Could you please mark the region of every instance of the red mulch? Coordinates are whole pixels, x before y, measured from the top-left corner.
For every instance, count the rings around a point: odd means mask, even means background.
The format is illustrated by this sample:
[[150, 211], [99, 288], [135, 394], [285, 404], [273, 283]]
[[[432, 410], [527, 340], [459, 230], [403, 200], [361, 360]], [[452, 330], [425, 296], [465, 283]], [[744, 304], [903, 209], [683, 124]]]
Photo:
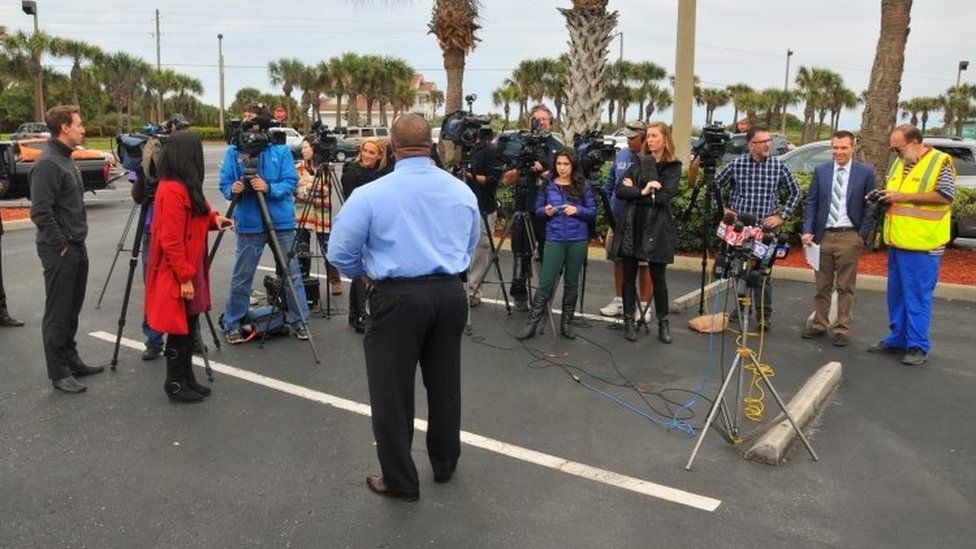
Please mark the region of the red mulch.
[[29, 208], [0, 208], [0, 217], [4, 222], [21, 220], [29, 218], [30, 214]]

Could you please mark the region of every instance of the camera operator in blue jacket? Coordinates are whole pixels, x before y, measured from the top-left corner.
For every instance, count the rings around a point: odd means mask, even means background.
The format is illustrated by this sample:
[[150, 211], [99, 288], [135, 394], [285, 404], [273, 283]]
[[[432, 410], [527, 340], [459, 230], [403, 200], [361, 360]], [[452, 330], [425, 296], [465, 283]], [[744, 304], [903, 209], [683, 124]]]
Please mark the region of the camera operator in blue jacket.
[[[296, 226], [293, 197], [298, 178], [290, 150], [286, 145], [272, 144], [263, 150], [258, 157], [257, 174], [248, 183], [244, 183], [244, 170], [238, 150], [234, 145], [228, 145], [220, 173], [220, 189], [225, 198], [238, 201], [234, 213], [237, 236], [235, 262], [229, 295], [223, 316], [223, 327], [227, 343], [242, 344], [245, 340], [241, 332], [241, 324], [247, 315], [254, 276], [267, 242], [267, 237], [256, 193], [264, 194], [274, 231], [282, 249], [287, 255], [293, 248]], [[291, 292], [285, 292], [289, 314], [287, 320], [298, 339], [308, 340], [307, 327], [296, 312], [300, 310], [308, 317], [308, 306], [297, 258], [287, 257], [289, 275], [293, 282], [299, 303], [295, 303]], [[266, 107], [259, 103], [246, 106], [241, 128], [266, 128], [270, 119]]]
[[569, 339], [575, 338], [571, 323], [575, 310], [578, 293], [579, 274], [586, 257], [591, 225], [596, 216], [596, 206], [591, 187], [586, 181], [576, 153], [572, 148], [565, 148], [556, 152], [554, 160], [554, 173], [549, 175], [548, 181], [538, 194], [535, 211], [536, 218], [546, 221], [546, 242], [538, 291], [534, 294], [529, 316], [521, 332], [517, 337], [521, 340], [533, 337], [554, 289], [560, 273], [564, 271], [564, 282], [561, 321], [561, 331], [563, 336]]

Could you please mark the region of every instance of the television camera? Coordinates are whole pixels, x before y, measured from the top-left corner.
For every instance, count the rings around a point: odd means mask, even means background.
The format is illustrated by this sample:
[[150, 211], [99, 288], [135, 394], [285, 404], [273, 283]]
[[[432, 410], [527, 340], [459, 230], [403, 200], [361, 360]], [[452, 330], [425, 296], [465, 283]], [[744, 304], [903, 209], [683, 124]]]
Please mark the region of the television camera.
[[616, 149], [613, 141], [604, 137], [599, 130], [593, 130], [584, 133], [575, 135], [573, 141], [573, 146], [578, 155], [584, 175], [588, 179], [594, 180], [598, 178], [600, 171], [605, 163], [613, 159], [616, 154]]
[[339, 150], [338, 145], [338, 137], [328, 126], [321, 123], [321, 121], [315, 121], [307, 138], [313, 150], [313, 159], [316, 164], [320, 164], [338, 162], [337, 154]]

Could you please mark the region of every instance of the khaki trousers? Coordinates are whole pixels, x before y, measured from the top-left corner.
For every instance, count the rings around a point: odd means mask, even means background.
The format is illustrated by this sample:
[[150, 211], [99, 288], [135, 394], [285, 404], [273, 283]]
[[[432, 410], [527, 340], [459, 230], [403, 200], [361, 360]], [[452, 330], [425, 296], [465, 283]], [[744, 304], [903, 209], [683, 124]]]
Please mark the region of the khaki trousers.
[[834, 332], [848, 334], [853, 317], [853, 311], [858, 262], [863, 245], [860, 235], [854, 230], [847, 231], [825, 231], [820, 243], [820, 268], [816, 273], [815, 313], [811, 328], [825, 332], [830, 327], [828, 318], [832, 292], [837, 290], [837, 316], [836, 323], [833, 327]]

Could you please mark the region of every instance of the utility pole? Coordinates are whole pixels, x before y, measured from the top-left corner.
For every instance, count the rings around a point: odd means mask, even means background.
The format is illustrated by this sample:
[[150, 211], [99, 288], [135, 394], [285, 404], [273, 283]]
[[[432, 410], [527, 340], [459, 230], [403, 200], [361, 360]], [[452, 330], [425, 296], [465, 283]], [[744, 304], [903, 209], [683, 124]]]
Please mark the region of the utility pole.
[[[959, 61], [958, 66], [956, 84], [956, 88], [960, 87], [961, 79], [961, 73], [966, 70], [967, 70], [969, 65], [969, 61]], [[35, 23], [36, 25], [36, 18]]]
[[[43, 121], [45, 112], [44, 105], [43, 93], [42, 72], [39, 72], [34, 75], [34, 91], [37, 99], [35, 102], [35, 121]], [[38, 13], [36, 0], [22, 0], [22, 11], [26, 14], [33, 15], [34, 31], [35, 38], [39, 32]], [[35, 68], [39, 71], [41, 71], [41, 57], [39, 54], [36, 58], [32, 58], [32, 73]]]
[[695, 41], [696, 13], [696, 0], [679, 0], [678, 9], [675, 72], [674, 99], [672, 127], [676, 149], [675, 154], [676, 158], [683, 160], [689, 158], [692, 121], [692, 111], [694, 87]]
[[789, 89], [790, 62], [791, 56], [795, 53], [790, 49], [787, 50], [786, 66], [786, 70], [784, 82], [784, 101], [781, 118], [781, 133], [785, 136], [787, 112], [786, 111], [786, 95]]
[[622, 31], [617, 33], [619, 36], [619, 61], [622, 62], [623, 60], [623, 47], [624, 36]]
[[[155, 12], [156, 34], [155, 32], [156, 42], [157, 73], [161, 73], [161, 50], [160, 21], [160, 13], [157, 8]], [[163, 98], [161, 89], [157, 89], [157, 118], [160, 123], [165, 119], [163, 112]]]
[[225, 132], [225, 99], [224, 76], [224, 60], [222, 52], [222, 40], [223, 36], [222, 33], [217, 35], [218, 41], [218, 54], [219, 76], [219, 122], [221, 130]]

